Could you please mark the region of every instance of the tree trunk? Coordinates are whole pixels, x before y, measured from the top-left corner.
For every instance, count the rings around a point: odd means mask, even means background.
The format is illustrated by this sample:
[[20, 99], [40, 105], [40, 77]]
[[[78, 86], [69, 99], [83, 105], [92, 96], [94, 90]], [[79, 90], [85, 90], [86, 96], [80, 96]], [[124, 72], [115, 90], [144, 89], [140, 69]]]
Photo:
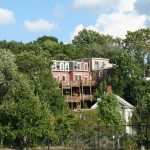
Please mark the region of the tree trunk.
[[26, 148], [27, 144], [27, 136], [24, 136], [23, 139], [23, 150], [26, 150], [27, 146]]

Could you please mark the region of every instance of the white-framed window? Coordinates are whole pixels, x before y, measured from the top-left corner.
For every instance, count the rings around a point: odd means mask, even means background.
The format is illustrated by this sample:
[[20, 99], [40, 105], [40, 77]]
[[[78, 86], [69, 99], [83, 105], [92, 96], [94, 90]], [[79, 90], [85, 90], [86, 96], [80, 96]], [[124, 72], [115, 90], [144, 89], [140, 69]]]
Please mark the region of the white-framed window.
[[56, 65], [57, 70], [60, 70], [60, 62], [57, 62]]
[[68, 70], [69, 70], [69, 66], [70, 65], [66, 64], [65, 69]]
[[82, 75], [75, 75], [75, 80], [77, 81], [81, 81], [82, 79]]
[[77, 69], [80, 70], [80, 64], [77, 64]]
[[100, 71], [99, 72], [99, 77], [103, 77], [103, 70], [102, 70]]
[[89, 65], [85, 64], [85, 70], [88, 70], [88, 66]]
[[62, 62], [60, 65], [60, 70], [64, 70], [64, 64]]
[[93, 68], [98, 69], [99, 63], [98, 61], [95, 61], [94, 65], [95, 67]]
[[84, 70], [84, 63], [82, 63], [81, 66], [81, 70]]
[[74, 68], [76, 71], [77, 67], [77, 63], [74, 63]]

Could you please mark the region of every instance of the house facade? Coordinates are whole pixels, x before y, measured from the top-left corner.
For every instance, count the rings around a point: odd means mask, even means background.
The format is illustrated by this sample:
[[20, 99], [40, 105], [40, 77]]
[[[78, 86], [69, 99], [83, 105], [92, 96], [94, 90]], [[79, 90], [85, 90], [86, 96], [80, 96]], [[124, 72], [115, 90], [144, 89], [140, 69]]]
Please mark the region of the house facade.
[[94, 93], [98, 85], [96, 84], [107, 79], [112, 73], [113, 75], [113, 64], [109, 63], [109, 59], [101, 58], [82, 58], [75, 60], [67, 61], [53, 60], [53, 65], [51, 66], [52, 72], [53, 77], [58, 81], [63, 95], [65, 95], [66, 99], [65, 100], [69, 105], [71, 109], [80, 109], [86, 107], [90, 108], [96, 101], [95, 99], [94, 101]]

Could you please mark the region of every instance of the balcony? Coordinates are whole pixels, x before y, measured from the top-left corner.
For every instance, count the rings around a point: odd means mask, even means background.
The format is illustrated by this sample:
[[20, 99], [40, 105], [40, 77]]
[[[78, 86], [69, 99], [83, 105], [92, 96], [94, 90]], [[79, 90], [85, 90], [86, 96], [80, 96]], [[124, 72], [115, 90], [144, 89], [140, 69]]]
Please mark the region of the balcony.
[[71, 85], [70, 81], [62, 81], [62, 86], [65, 87], [70, 87]]
[[82, 81], [82, 86], [95, 86], [95, 81], [89, 80], [85, 80], [87, 81]]
[[68, 102], [80, 102], [80, 96], [73, 96], [67, 95], [65, 101]]
[[87, 80], [85, 81], [60, 81], [60, 86], [62, 86], [64, 88], [76, 87], [85, 86], [95, 86], [95, 84], [96, 82], [91, 80]]
[[81, 81], [73, 81], [71, 82], [72, 84], [71, 83], [72, 87], [80, 87], [81, 83]]
[[94, 96], [92, 95], [84, 95], [84, 94], [80, 97], [83, 97], [81, 99], [82, 101], [89, 100], [93, 100]]

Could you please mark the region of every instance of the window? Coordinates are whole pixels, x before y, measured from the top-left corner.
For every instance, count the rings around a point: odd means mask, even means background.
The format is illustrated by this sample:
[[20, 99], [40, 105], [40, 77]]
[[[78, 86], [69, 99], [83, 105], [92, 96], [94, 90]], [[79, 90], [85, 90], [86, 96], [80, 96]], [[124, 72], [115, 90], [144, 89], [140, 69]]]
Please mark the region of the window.
[[99, 72], [99, 77], [103, 77], [103, 70], [102, 70], [100, 71]]
[[62, 80], [65, 81], [66, 81], [66, 76], [64, 74]]
[[74, 68], [76, 71], [77, 67], [77, 63], [74, 63]]
[[98, 65], [100, 63], [97, 61], [95, 61], [95, 65]]
[[85, 70], [89, 70], [86, 68], [88, 68], [86, 63], [85, 66]]
[[80, 70], [80, 64], [77, 64], [77, 69]]
[[95, 61], [95, 69], [98, 69], [99, 63], [98, 61]]
[[57, 70], [60, 70], [60, 62], [55, 63], [57, 64], [56, 67], [57, 65]]
[[67, 63], [66, 68], [66, 70], [69, 70], [69, 65]]
[[82, 63], [81, 66], [81, 70], [84, 70], [84, 63]]
[[77, 82], [78, 78], [78, 75], [75, 75], [75, 79]]
[[64, 65], [62, 63], [60, 66], [60, 70], [64, 70]]
[[77, 81], [81, 81], [82, 80], [82, 76], [80, 75], [75, 75], [75, 80]]
[[81, 81], [82, 80], [82, 76], [80, 74], [79, 76], [79, 80]]

